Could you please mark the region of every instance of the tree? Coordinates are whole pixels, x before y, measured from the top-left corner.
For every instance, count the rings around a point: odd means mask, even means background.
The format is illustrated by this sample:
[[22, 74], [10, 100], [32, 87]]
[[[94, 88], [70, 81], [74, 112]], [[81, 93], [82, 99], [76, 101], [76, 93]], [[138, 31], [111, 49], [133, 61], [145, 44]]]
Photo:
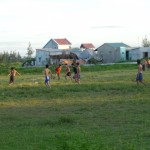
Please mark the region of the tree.
[[150, 47], [150, 42], [147, 38], [146, 35], [145, 37], [142, 41], [143, 48], [144, 47]]
[[21, 56], [19, 52], [18, 51], [17, 57], [17, 61], [21, 61]]
[[27, 49], [27, 54], [28, 58], [32, 58], [31, 57], [34, 52], [31, 46], [31, 45], [30, 41]]

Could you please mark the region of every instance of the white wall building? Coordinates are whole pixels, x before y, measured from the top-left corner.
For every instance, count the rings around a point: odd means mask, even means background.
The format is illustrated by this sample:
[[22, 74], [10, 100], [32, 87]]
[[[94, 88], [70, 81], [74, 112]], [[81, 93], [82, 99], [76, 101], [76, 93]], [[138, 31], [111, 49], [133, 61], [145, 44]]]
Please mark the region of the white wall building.
[[49, 49], [51, 48], [47, 49], [46, 48], [44, 49], [36, 49], [36, 65], [38, 66], [42, 66], [47, 64], [51, 64], [58, 63], [57, 61], [58, 61], [56, 58], [55, 60], [51, 58], [51, 57], [55, 55], [55, 56], [60, 55], [62, 55], [63, 50], [55, 49]]
[[63, 39], [52, 39], [49, 41], [48, 42], [43, 48], [43, 49], [47, 48], [58, 49], [65, 49], [63, 50], [71, 49], [71, 45], [73, 45], [65, 38]]
[[59, 59], [55, 59], [51, 58], [54, 56], [58, 57], [56, 56], [62, 55], [63, 51], [66, 50], [64, 51], [70, 50], [71, 46], [71, 43], [65, 38], [61, 39], [50, 39], [45, 46], [41, 49], [36, 49], [36, 65], [38, 66], [42, 66], [46, 64], [50, 64], [59, 63], [58, 60]]
[[150, 47], [139, 47], [137, 48], [132, 48], [129, 50], [129, 54], [130, 60], [134, 60], [146, 58], [150, 57]]

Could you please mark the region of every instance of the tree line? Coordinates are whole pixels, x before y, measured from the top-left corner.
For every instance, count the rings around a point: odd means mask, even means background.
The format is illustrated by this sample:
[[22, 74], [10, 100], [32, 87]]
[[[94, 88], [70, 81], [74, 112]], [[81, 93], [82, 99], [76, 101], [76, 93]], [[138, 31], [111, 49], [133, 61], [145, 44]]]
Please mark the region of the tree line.
[[5, 52], [5, 51], [0, 53], [0, 67], [7, 67], [12, 65], [13, 62], [13, 64], [17, 63], [15, 64], [20, 64], [20, 66], [24, 66], [22, 65], [27, 64], [29, 65], [33, 62], [31, 61], [35, 61], [35, 58], [32, 58], [32, 55], [34, 52], [31, 46], [31, 45], [30, 41], [29, 44], [27, 48], [27, 52], [26, 55], [28, 56], [21, 57], [21, 56], [19, 52], [12, 51], [9, 53], [10, 52]]

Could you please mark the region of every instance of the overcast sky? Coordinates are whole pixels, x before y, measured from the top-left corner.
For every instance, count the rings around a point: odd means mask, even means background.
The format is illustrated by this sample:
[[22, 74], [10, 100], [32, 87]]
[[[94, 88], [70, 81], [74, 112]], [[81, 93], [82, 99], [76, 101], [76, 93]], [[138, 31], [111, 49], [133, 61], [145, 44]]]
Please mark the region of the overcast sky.
[[73, 47], [80, 47], [81, 43], [93, 43], [97, 47], [101, 46], [103, 43], [110, 42], [123, 42], [131, 46], [140, 46], [143, 39], [146, 35], [149, 40], [150, 36], [150, 21], [149, 16], [150, 4], [150, 0], [0, 0], [0, 52], [7, 51], [14, 51], [18, 52], [18, 50], [21, 55], [25, 55], [27, 50], [28, 44], [30, 42], [33, 49], [41, 48], [52, 38], [67, 38], [71, 42]]

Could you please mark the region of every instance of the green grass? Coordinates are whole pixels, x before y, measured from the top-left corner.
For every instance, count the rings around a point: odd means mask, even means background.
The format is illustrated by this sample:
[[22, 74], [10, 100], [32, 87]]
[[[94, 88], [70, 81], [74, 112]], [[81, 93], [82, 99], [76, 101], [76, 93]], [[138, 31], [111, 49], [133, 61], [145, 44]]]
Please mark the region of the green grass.
[[[150, 82], [149, 71], [144, 71], [144, 79], [147, 84], [146, 86], [140, 85], [138, 87], [134, 81], [136, 74], [135, 66], [129, 65], [129, 67], [123, 65], [115, 66], [99, 66], [81, 67], [82, 71], [81, 76], [81, 85], [77, 85], [69, 80], [64, 80], [64, 73], [62, 73], [63, 77], [60, 81], [56, 80], [52, 80], [52, 88], [46, 88], [43, 82], [42, 68], [34, 68], [33, 70], [27, 71], [28, 68], [17, 70], [23, 74], [16, 77], [16, 83], [10, 87], [8, 84], [9, 77], [4, 74], [1, 74], [0, 79], [0, 149], [5, 150], [84, 150], [149, 150], [150, 145], [149, 141], [150, 137], [150, 103], [149, 99], [150, 95], [149, 88]], [[34, 69], [37, 69], [36, 74]]]

